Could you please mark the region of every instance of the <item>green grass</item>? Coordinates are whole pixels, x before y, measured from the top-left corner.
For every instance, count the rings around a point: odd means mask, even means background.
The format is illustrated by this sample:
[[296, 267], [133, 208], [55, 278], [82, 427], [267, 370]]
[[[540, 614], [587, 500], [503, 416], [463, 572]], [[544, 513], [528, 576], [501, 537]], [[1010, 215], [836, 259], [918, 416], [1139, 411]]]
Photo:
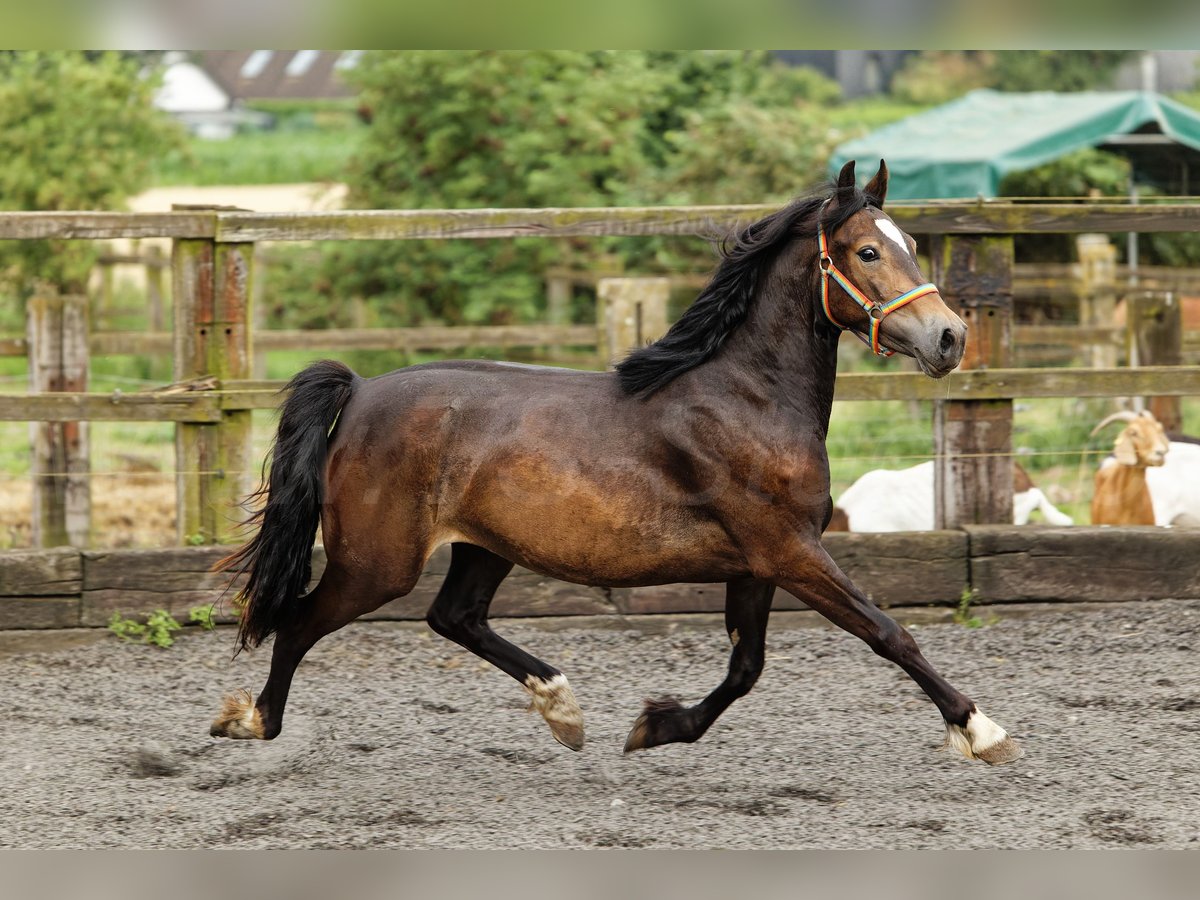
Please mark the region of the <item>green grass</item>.
[[155, 172], [155, 186], [176, 186], [245, 185], [341, 181], [345, 179], [348, 165], [366, 131], [365, 126], [349, 126], [327, 129], [285, 129], [239, 133], [227, 140], [189, 139], [184, 152], [171, 153], [159, 160]]

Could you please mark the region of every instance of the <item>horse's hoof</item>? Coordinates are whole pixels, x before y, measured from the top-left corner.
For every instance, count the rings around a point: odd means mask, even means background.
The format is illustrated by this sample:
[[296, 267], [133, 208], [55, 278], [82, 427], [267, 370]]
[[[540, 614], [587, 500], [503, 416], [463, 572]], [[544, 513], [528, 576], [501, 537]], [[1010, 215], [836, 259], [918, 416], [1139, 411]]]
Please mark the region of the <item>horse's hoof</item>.
[[584, 733], [582, 712], [565, 676], [559, 673], [546, 680], [530, 674], [523, 685], [531, 696], [530, 709], [536, 710], [543, 716], [556, 740], [571, 750], [580, 751], [584, 743]]
[[1024, 751], [1016, 741], [1010, 737], [1005, 737], [1001, 742], [985, 749], [977, 751], [976, 755], [985, 762], [991, 765], [1001, 765], [1013, 762], [1020, 759], [1024, 756]]
[[222, 708], [210, 727], [210, 736], [237, 739], [265, 739], [265, 733], [259, 710], [254, 705], [250, 692], [244, 689], [224, 696]]
[[980, 759], [991, 765], [999, 765], [1013, 762], [1021, 758], [1024, 754], [1018, 743], [999, 726], [975, 708], [970, 714], [965, 726], [946, 723], [946, 740], [943, 748], [951, 747], [959, 751], [968, 759]]
[[638, 750], [649, 749], [646, 742], [647, 736], [648, 726], [645, 713], [642, 713], [635, 722], [628, 736], [623, 749], [623, 753], [628, 753]]
[[584, 744], [584, 731], [581, 725], [573, 725], [549, 723], [553, 737], [561, 744], [574, 751], [580, 751]]
[[668, 734], [667, 721], [683, 712], [684, 708], [678, 701], [672, 698], [647, 699], [644, 704], [644, 709], [633, 725], [624, 746], [624, 753], [647, 749], [680, 739]]

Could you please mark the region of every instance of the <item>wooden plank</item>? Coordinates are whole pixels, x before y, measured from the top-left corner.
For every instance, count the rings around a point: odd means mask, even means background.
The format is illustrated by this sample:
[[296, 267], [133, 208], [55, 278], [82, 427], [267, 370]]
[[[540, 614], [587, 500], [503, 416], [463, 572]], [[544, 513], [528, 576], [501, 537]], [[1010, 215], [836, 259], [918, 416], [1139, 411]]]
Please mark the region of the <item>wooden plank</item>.
[[510, 326], [427, 326], [416, 328], [374, 329], [285, 330], [267, 330], [256, 332], [254, 337], [255, 347], [267, 350], [386, 350], [409, 351], [455, 349], [470, 347], [595, 346], [598, 339], [597, 328], [589, 325], [514, 325]]
[[779, 208], [775, 205], [760, 204], [729, 206], [430, 210], [373, 210], [306, 213], [220, 213], [216, 240], [220, 241], [302, 241], [335, 239], [380, 240], [469, 238], [608, 236], [619, 235], [704, 235], [742, 222], [749, 223]]
[[220, 421], [221, 407], [216, 392], [126, 394], [115, 390], [110, 394], [88, 393], [49, 393], [25, 395], [0, 394], [0, 421], [31, 421], [54, 422], [87, 421], [116, 421], [216, 423]]
[[603, 278], [597, 284], [597, 332], [601, 335], [600, 354], [611, 368], [631, 351], [661, 336], [667, 329], [667, 306], [670, 294], [670, 282], [665, 278], [622, 278]]
[[[63, 427], [58, 421], [38, 421], [31, 427], [32, 535], [34, 547], [52, 547], [70, 544], [66, 526], [66, 473], [67, 466]], [[63, 298], [54, 294], [40, 295], [29, 297], [26, 306], [30, 390], [34, 392], [58, 392], [66, 390], [63, 381]]]
[[[252, 325], [251, 302], [255, 245], [245, 243], [217, 245], [215, 250], [212, 319], [208, 322], [201, 322], [199, 340], [205, 342], [206, 373], [223, 381], [250, 378], [253, 372]], [[209, 474], [203, 476], [203, 502], [213, 508], [211, 542], [220, 543], [236, 539], [238, 523], [244, 518], [240, 504], [253, 489], [258, 461], [254, 458], [251, 413], [247, 410], [223, 410], [213, 443], [215, 452]]]
[[[846, 401], [972, 399], [1018, 399], [1127, 396], [1153, 393], [1174, 396], [1200, 396], [1200, 366], [1146, 367], [1134, 370], [1121, 367], [1103, 370], [1071, 369], [996, 369], [955, 372], [943, 379], [936, 380], [915, 372], [877, 373], [844, 373], [836, 376], [835, 401]], [[272, 409], [279, 405], [285, 381], [250, 381], [229, 383], [227, 391], [219, 394], [222, 407], [228, 409]]]
[[27, 338], [9, 335], [4, 336], [0, 336], [0, 357], [26, 357], [28, 353], [28, 343]]
[[1032, 345], [1046, 345], [1076, 347], [1089, 347], [1099, 344], [1117, 346], [1123, 342], [1125, 337], [1125, 329], [1115, 326], [1099, 325], [1013, 325], [1013, 341], [1018, 347]]
[[212, 214], [192, 212], [131, 213], [123, 212], [0, 212], [0, 239], [98, 239], [155, 237], [184, 238], [212, 237], [216, 230], [216, 223]]
[[[1158, 366], [1176, 366], [1182, 363], [1182, 306], [1177, 296], [1170, 292], [1140, 292], [1126, 297], [1128, 338], [1127, 357], [1131, 366], [1151, 365]], [[1150, 396], [1146, 398], [1148, 408], [1168, 432], [1179, 432], [1183, 430], [1181, 398], [1174, 396]]]
[[[35, 546], [43, 547], [67, 544], [78, 547], [85, 546], [90, 538], [90, 498], [88, 422], [79, 420], [38, 421], [32, 428], [32, 465], [33, 487], [32, 529]], [[33, 392], [63, 392], [78, 393], [86, 391], [88, 370], [88, 297], [81, 295], [32, 297], [27, 304], [30, 387]]]
[[1157, 205], [1050, 203], [1014, 203], [1003, 201], [952, 201], [939, 203], [891, 203], [886, 211], [904, 230], [916, 234], [1011, 234], [1109, 232], [1190, 232], [1200, 229], [1200, 204], [1172, 203]]
[[[956, 372], [938, 381], [918, 373], [848, 373], [837, 376], [834, 400], [845, 401], [968, 399], [1008, 399], [1133, 396], [1137, 395], [1200, 396], [1200, 365], [1172, 367], [1119, 368], [1106, 370], [1062, 369], [1001, 369]], [[280, 404], [285, 381], [230, 381], [227, 391], [121, 393], [0, 395], [0, 421], [165, 421], [215, 424], [220, 421], [221, 410], [274, 409]]]
[[[519, 325], [515, 326], [430, 326], [406, 328], [295, 330], [255, 330], [253, 338], [254, 351], [304, 350], [323, 351], [366, 350], [392, 350], [404, 352], [457, 349], [471, 347], [596, 346], [598, 338], [597, 328], [586, 325]], [[90, 347], [93, 355], [164, 355], [172, 350], [172, 335], [168, 333], [140, 332], [100, 332], [92, 335]]]
[[74, 594], [82, 589], [83, 567], [80, 552], [75, 548], [62, 547], [45, 550], [21, 550], [0, 552], [0, 598], [15, 596], [45, 596]]
[[[1080, 260], [1077, 284], [1079, 291], [1079, 321], [1084, 326], [1107, 326], [1113, 322], [1116, 299], [1116, 248], [1105, 234], [1081, 234], [1076, 237], [1077, 254]], [[1084, 363], [1093, 368], [1108, 368], [1118, 364], [1118, 348], [1110, 338], [1098, 337], [1088, 348]]]
[[90, 351], [94, 356], [121, 355], [164, 356], [171, 354], [173, 349], [173, 335], [169, 332], [133, 332], [105, 331], [92, 333], [89, 340]]
[[[85, 547], [90, 543], [91, 531], [90, 428], [88, 421], [69, 421], [54, 424], [61, 429], [64, 455], [65, 522], [68, 541], [72, 546]], [[62, 391], [76, 393], [86, 392], [89, 369], [88, 335], [89, 331], [89, 298], [85, 295], [63, 296], [62, 341]]]
[[1175, 396], [1200, 396], [1200, 366], [1148, 367], [1133, 370], [1124, 368], [1090, 370], [1082, 369], [994, 369], [974, 371], [957, 371], [943, 379], [935, 380], [918, 373], [853, 373], [838, 376], [835, 386], [835, 400], [1025, 399], [1051, 397], [1105, 397], [1156, 394]]
[[[675, 234], [704, 235], [761, 217], [779, 207], [775, 204], [672, 207], [337, 211], [316, 213], [259, 213], [184, 209], [163, 213], [77, 212], [0, 212], [0, 239], [50, 238], [85, 239], [164, 237], [176, 239], [214, 238], [220, 242], [338, 239], [352, 240], [586, 236]], [[971, 200], [890, 204], [888, 210], [897, 223], [914, 234], [997, 234], [1099, 232], [1190, 232], [1200, 229], [1200, 205], [1187, 203], [1138, 204], [1019, 203]]]
[[[192, 607], [217, 604], [219, 621], [234, 621], [233, 592], [227, 592], [228, 575], [210, 571], [213, 564], [232, 551], [232, 545], [144, 550], [91, 551], [84, 554], [80, 623], [90, 626], [106, 625], [114, 612], [137, 617], [162, 607], [182, 622]], [[562, 583], [519, 567], [503, 583], [490, 611], [494, 617], [519, 616], [611, 615], [617, 611], [605, 589]], [[423, 619], [437, 592], [448, 566], [450, 547], [441, 547], [427, 563], [420, 581], [410, 594], [390, 602], [362, 618], [369, 619]], [[321, 577], [326, 562], [321, 546], [315, 547], [312, 561], [313, 583]]]
[[1014, 527], [968, 527], [971, 581], [980, 603], [995, 603], [1036, 601], [1126, 601], [1161, 598], [1200, 598], [1200, 555], [1195, 552], [1200, 536], [1195, 530], [1146, 527], [1092, 527], [1056, 528], [1026, 526]]
[[[376, 210], [300, 213], [218, 213], [217, 241], [373, 240], [634, 235], [704, 235], [757, 219], [779, 208], [775, 204], [727, 206], [432, 210]], [[995, 234], [1135, 231], [1154, 232], [1188, 232], [1200, 229], [1200, 205], [1181, 203], [1154, 205], [1049, 203], [1023, 204], [1000, 201], [953, 202], [890, 204], [887, 212], [907, 231], [918, 234]]]
[[68, 596], [0, 596], [0, 629], [45, 629], [78, 627], [80, 623], [81, 598], [77, 595]]
[[[951, 399], [934, 403], [934, 450], [935, 528], [954, 528], [964, 524], [1011, 523], [1013, 494], [1012, 451], [1012, 399]], [[1012, 283], [1014, 252], [1012, 236], [969, 235], [934, 238], [931, 251], [934, 278], [948, 304], [959, 313], [969, 328], [961, 371], [985, 370], [1011, 365], [1013, 304]]]

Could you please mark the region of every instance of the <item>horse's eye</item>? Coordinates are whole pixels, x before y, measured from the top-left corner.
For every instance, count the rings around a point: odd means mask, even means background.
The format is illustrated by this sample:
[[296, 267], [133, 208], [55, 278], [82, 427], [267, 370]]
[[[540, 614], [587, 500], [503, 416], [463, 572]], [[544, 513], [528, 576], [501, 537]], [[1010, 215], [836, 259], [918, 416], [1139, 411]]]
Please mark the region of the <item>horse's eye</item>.
[[879, 259], [879, 253], [872, 247], [866, 247], [858, 251], [858, 255], [865, 263]]

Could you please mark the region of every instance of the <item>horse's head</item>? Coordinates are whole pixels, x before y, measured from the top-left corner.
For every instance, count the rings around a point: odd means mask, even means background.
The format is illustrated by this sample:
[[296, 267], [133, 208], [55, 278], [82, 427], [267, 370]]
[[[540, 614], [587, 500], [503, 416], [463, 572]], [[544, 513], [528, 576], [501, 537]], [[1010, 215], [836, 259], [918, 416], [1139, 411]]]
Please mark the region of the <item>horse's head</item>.
[[[915, 358], [924, 373], [939, 379], [958, 366], [965, 348], [966, 325], [943, 301], [936, 287], [926, 282], [917, 264], [914, 240], [898, 228], [883, 210], [888, 178], [887, 167], [881, 159], [879, 170], [866, 186], [867, 204], [830, 230], [821, 229], [820, 266], [825, 313], [836, 326], [855, 332], [883, 356], [893, 351]], [[837, 220], [836, 211], [862, 202], [855, 184], [853, 160], [841, 168], [836, 191], [820, 214], [823, 223]]]

